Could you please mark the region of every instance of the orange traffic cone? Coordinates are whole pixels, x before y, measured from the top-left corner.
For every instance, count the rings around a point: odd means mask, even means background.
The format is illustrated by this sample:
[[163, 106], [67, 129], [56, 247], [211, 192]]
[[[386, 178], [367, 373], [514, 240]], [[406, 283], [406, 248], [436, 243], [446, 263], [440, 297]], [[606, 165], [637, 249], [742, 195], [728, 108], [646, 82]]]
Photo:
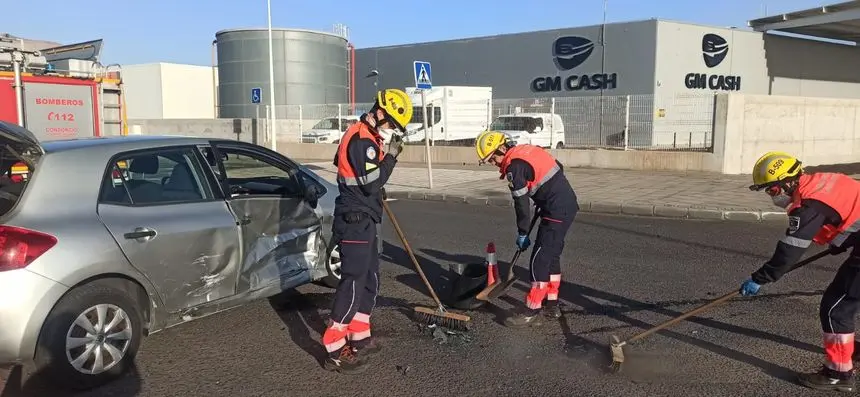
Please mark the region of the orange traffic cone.
[[498, 269], [495, 257], [495, 246], [493, 242], [489, 242], [487, 246], [486, 251], [487, 273], [487, 286], [494, 285], [499, 278], [498, 273]]

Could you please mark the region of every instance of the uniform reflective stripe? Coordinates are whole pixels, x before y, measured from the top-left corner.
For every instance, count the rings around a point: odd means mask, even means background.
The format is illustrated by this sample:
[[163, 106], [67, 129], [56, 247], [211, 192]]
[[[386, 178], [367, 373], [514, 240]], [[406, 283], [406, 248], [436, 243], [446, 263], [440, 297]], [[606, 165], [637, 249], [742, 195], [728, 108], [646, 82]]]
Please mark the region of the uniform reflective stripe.
[[362, 176], [356, 178], [350, 177], [344, 177], [338, 174], [337, 181], [340, 183], [351, 186], [365, 185], [372, 182], [378, 180], [380, 176], [380, 172], [378, 168]]
[[783, 243], [797, 247], [806, 248], [810, 246], [812, 242], [811, 240], [806, 240], [791, 236], [786, 236], [781, 239]]
[[541, 180], [536, 182], [530, 190], [528, 195], [533, 196], [536, 192], [541, 187], [561, 169], [556, 165], [549, 170]]
[[852, 357], [854, 349], [854, 333], [839, 334], [829, 333], [824, 333], [823, 337], [825, 354], [826, 356], [825, 365], [832, 370], [842, 372], [847, 372], [852, 370], [853, 366]]
[[523, 188], [512, 191], [513, 198], [514, 197], [519, 197], [524, 195], [528, 193], [529, 192], [527, 187], [523, 187]]
[[835, 237], [831, 242], [834, 246], [840, 246], [851, 234], [860, 230], [860, 220], [856, 221]]

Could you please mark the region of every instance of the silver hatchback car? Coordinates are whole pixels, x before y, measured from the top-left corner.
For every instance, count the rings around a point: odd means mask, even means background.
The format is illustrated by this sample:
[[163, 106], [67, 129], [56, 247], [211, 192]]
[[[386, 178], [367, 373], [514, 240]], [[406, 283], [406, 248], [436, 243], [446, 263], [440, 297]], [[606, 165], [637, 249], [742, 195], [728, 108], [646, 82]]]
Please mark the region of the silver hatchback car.
[[303, 166], [271, 150], [248, 143], [200, 138], [137, 136], [48, 141], [40, 143], [29, 130], [0, 121], [0, 364], [35, 362], [36, 369], [67, 387], [88, 388], [101, 385], [124, 373], [133, 359], [143, 336], [312, 282], [335, 286], [339, 277], [337, 251], [331, 242], [330, 226], [337, 187]]

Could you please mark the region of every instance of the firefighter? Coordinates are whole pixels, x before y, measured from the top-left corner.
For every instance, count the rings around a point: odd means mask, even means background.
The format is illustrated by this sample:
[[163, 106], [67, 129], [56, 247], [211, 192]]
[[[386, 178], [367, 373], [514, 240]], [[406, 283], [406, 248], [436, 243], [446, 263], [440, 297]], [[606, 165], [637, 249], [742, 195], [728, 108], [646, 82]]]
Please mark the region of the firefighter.
[[518, 146], [502, 133], [494, 131], [485, 131], [479, 135], [476, 141], [476, 151], [481, 163], [489, 162], [500, 168], [501, 178], [506, 178], [514, 201], [517, 234], [516, 248], [523, 251], [529, 247], [530, 207], [530, 197], [541, 217], [535, 242], [529, 261], [531, 288], [525, 299], [525, 307], [505, 320], [506, 325], [512, 327], [534, 326], [542, 323], [540, 314], [553, 318], [561, 317], [558, 299], [561, 276], [560, 257], [564, 247], [564, 239], [579, 209], [577, 196], [563, 173], [562, 166], [549, 152], [538, 146], [523, 144]]
[[817, 372], [798, 374], [798, 383], [813, 389], [849, 391], [853, 390], [854, 384], [852, 357], [854, 349], [855, 315], [860, 305], [860, 252], [856, 247], [860, 222], [860, 182], [840, 173], [804, 173], [799, 160], [787, 153], [772, 151], [760, 157], [756, 162], [752, 171], [753, 183], [749, 188], [754, 191], [765, 190], [776, 206], [786, 209], [788, 216], [788, 227], [770, 259], [741, 284], [740, 293], [745, 296], [756, 295], [762, 285], [779, 280], [801, 257], [812, 242], [821, 245], [828, 244], [835, 256], [853, 247], [850, 256], [845, 260], [824, 292], [820, 304], [819, 312], [825, 353], [824, 366]]
[[[396, 132], [405, 133], [405, 126], [411, 120], [413, 111], [411, 101], [405, 92], [394, 88], [378, 91], [375, 103], [369, 112], [362, 115], [360, 122], [350, 126], [341, 138], [333, 163], [337, 168], [337, 182], [340, 195], [336, 198], [332, 231], [340, 253], [342, 277], [336, 290], [331, 316], [331, 321], [321, 340], [328, 354], [324, 367], [329, 370], [345, 373], [362, 372], [366, 367], [366, 357], [378, 351], [380, 347], [371, 339], [370, 320], [379, 287], [378, 269], [379, 261], [377, 227], [382, 217], [382, 190], [392, 172], [402, 148], [402, 141]], [[383, 151], [382, 132], [391, 137], [387, 152]]]

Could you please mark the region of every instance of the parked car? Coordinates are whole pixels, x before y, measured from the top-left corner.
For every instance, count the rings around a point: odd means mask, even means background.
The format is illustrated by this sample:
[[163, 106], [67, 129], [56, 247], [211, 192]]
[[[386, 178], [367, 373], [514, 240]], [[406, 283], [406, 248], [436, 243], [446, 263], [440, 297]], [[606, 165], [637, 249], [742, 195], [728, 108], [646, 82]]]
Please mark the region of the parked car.
[[[61, 385], [86, 389], [106, 383], [126, 371], [135, 356], [142, 337], [193, 320], [239, 306], [310, 282], [337, 285], [339, 261], [331, 243], [330, 226], [337, 187], [300, 164], [261, 146], [229, 140], [182, 137], [135, 136], [92, 138], [39, 142], [28, 129], [0, 121], [0, 199], [0, 364], [30, 362]], [[27, 178], [10, 179], [13, 164], [26, 163]]]

